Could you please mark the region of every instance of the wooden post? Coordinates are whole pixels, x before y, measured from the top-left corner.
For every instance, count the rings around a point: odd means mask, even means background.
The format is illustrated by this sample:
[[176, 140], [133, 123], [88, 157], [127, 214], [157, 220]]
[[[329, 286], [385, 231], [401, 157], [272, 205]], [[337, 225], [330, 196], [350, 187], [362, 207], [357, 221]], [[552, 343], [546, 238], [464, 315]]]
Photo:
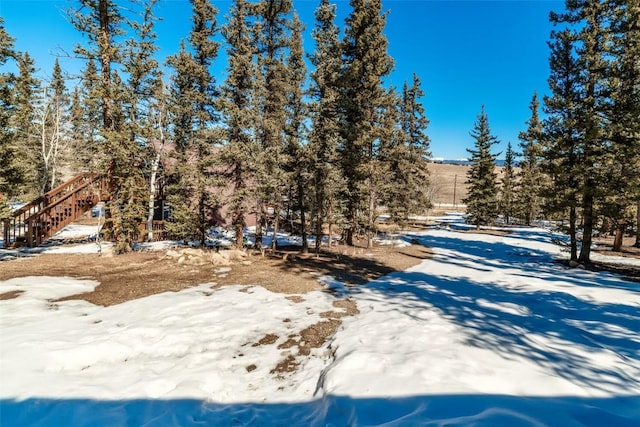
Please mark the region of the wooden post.
[[454, 184], [453, 201], [453, 207], [456, 208], [456, 199], [457, 181], [457, 174], [455, 174], [454, 177]]
[[9, 228], [10, 220], [3, 220], [3, 246], [4, 248], [8, 248], [9, 242]]

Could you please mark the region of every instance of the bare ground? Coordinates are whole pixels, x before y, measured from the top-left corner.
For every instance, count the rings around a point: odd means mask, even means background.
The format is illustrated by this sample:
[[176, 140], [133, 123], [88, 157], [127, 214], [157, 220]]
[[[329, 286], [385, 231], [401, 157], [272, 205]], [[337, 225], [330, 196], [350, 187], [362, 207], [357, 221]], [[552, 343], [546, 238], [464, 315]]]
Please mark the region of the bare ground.
[[226, 268], [210, 264], [196, 265], [185, 263], [168, 256], [165, 251], [136, 252], [120, 255], [76, 254], [46, 254], [3, 261], [0, 271], [0, 280], [28, 276], [63, 276], [95, 280], [100, 283], [93, 292], [74, 296], [66, 299], [82, 299], [97, 305], [107, 306], [167, 291], [176, 291], [203, 283], [215, 283], [218, 287], [233, 284], [263, 286], [271, 291], [289, 294], [300, 294], [319, 289], [318, 275], [330, 275], [347, 284], [355, 285], [365, 283], [395, 271], [403, 270], [418, 263], [431, 254], [426, 247], [414, 245], [403, 248], [388, 246], [376, 246], [370, 249], [339, 245], [322, 251], [319, 256], [312, 254], [303, 254], [293, 248], [282, 248], [274, 254], [266, 252], [264, 257], [255, 250], [242, 260], [233, 262]]

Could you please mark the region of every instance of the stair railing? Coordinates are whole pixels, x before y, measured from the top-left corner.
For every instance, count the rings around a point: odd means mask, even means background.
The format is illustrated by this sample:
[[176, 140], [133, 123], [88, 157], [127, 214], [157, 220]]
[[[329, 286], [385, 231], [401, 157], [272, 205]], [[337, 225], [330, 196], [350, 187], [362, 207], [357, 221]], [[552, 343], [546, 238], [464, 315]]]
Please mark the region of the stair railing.
[[100, 201], [107, 198], [107, 183], [102, 174], [84, 173], [78, 175], [32, 201], [13, 212], [12, 217], [4, 221], [4, 247], [17, 246], [26, 246], [33, 247], [39, 245], [65, 226], [76, 220]]

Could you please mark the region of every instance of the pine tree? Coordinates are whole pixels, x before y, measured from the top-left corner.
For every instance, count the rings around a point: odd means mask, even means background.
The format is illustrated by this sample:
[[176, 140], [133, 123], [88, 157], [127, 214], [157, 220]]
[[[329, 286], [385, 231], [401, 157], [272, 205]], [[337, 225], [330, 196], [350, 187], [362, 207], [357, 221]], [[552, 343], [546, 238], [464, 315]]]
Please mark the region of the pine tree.
[[290, 44], [288, 31], [291, 25], [288, 16], [292, 9], [291, 0], [263, 0], [255, 5], [254, 12], [258, 20], [256, 27], [256, 40], [258, 48], [257, 59], [261, 77], [258, 87], [258, 105], [261, 115], [261, 120], [258, 132], [260, 143], [260, 153], [262, 157], [258, 163], [259, 167], [256, 179], [256, 198], [258, 202], [259, 223], [256, 228], [256, 246], [261, 247], [262, 229], [266, 220], [265, 206], [269, 205], [273, 210], [273, 250], [278, 246], [276, 236], [279, 226], [279, 218], [282, 205], [284, 180], [281, 164], [284, 148], [283, 143], [286, 118], [285, 113], [285, 106], [287, 102], [288, 74], [284, 60], [284, 51]]
[[71, 101], [71, 132], [73, 136], [71, 144], [74, 154], [74, 168], [79, 171], [96, 172], [100, 171], [101, 165], [106, 164], [105, 155], [101, 142], [100, 131], [102, 124], [102, 116], [100, 103], [99, 86], [100, 79], [94, 61], [90, 58], [87, 62], [79, 85], [74, 90]]
[[[620, 251], [627, 225], [632, 223], [631, 212], [640, 205], [640, 63], [638, 59], [640, 55], [640, 0], [617, 0], [611, 2], [613, 13], [611, 28], [613, 35], [611, 46], [612, 60], [608, 85], [611, 99], [607, 113], [611, 146], [605, 169], [605, 181], [608, 185], [604, 205], [606, 215], [616, 223], [616, 234], [613, 246], [614, 251]], [[636, 246], [640, 247], [640, 221], [636, 220], [638, 228]]]
[[542, 123], [539, 117], [539, 104], [537, 93], [534, 93], [530, 105], [531, 116], [527, 122], [527, 130], [519, 133], [521, 155], [522, 159], [519, 164], [520, 170], [517, 176], [517, 189], [515, 196], [516, 211], [522, 218], [526, 226], [530, 226], [532, 222], [539, 214], [541, 210], [541, 193], [545, 176], [540, 167], [540, 157], [542, 153]]
[[341, 63], [341, 53], [338, 28], [335, 24], [335, 5], [331, 5], [328, 0], [322, 0], [315, 12], [316, 23], [312, 35], [316, 43], [315, 51], [309, 58], [315, 68], [311, 73], [312, 84], [309, 92], [313, 100], [311, 106], [311, 128], [309, 140], [310, 171], [312, 175], [313, 199], [312, 214], [315, 225], [316, 243], [314, 252], [319, 253], [322, 240], [324, 224], [328, 223], [329, 245], [331, 245], [332, 213], [339, 210], [336, 204], [337, 192], [341, 178], [339, 169], [336, 167], [338, 163], [337, 151], [339, 134], [338, 102], [339, 98], [339, 78]]
[[607, 52], [611, 42], [611, 32], [609, 27], [611, 10], [607, 5], [595, 0], [567, 1], [566, 6], [567, 13], [551, 15], [552, 21], [557, 25], [568, 25], [571, 36], [575, 42], [574, 48], [580, 71], [580, 98], [578, 103], [576, 129], [580, 134], [578, 150], [578, 160], [579, 166], [578, 175], [582, 217], [583, 239], [577, 261], [587, 264], [590, 260], [592, 236], [597, 217], [596, 204], [603, 195], [604, 181], [604, 159], [607, 154], [608, 145], [606, 132], [605, 113], [608, 96], [606, 86], [608, 62]]
[[195, 191], [193, 174], [196, 167], [189, 167], [191, 144], [194, 125], [192, 112], [195, 93], [193, 77], [195, 67], [192, 55], [187, 51], [186, 43], [182, 41], [178, 53], [168, 58], [167, 63], [174, 70], [170, 77], [168, 111], [171, 133], [175, 148], [171, 154], [173, 166], [167, 173], [166, 194], [170, 217], [165, 227], [170, 234], [178, 238], [187, 239], [195, 238], [196, 232], [192, 226], [197, 223], [196, 210], [192, 208], [191, 203], [192, 195]]
[[404, 165], [399, 175], [401, 179], [396, 183], [402, 194], [398, 194], [399, 198], [403, 198], [405, 208], [404, 221], [408, 220], [410, 215], [423, 214], [431, 205], [427, 192], [429, 185], [428, 158], [432, 155], [429, 151], [429, 138], [426, 133], [429, 122], [425, 114], [424, 108], [420, 100], [424, 95], [418, 76], [414, 72], [412, 85], [404, 84], [400, 114], [400, 128], [402, 132]]
[[306, 77], [306, 67], [304, 61], [304, 53], [302, 41], [303, 25], [294, 11], [292, 25], [292, 33], [286, 66], [289, 73], [286, 110], [287, 115], [286, 119], [285, 134], [286, 142], [284, 167], [288, 177], [289, 194], [296, 195], [288, 198], [296, 203], [294, 205], [300, 216], [300, 227], [302, 239], [302, 252], [308, 252], [307, 229], [307, 205], [309, 181], [309, 158], [307, 147], [305, 143], [305, 122], [307, 115], [307, 106], [304, 100], [304, 84]]
[[573, 35], [567, 30], [552, 32], [552, 40], [549, 44], [550, 50], [550, 75], [548, 79], [551, 95], [544, 98], [544, 110], [548, 117], [544, 120], [544, 131], [542, 151], [542, 168], [551, 180], [543, 189], [545, 203], [544, 210], [548, 213], [565, 214], [568, 210], [568, 231], [570, 242], [570, 261], [577, 261], [577, 211], [580, 198], [579, 189], [578, 161], [579, 155], [578, 148], [581, 135], [578, 129], [579, 114], [578, 107], [580, 100], [580, 65], [575, 56]]
[[[136, 190], [135, 200], [144, 198], [149, 200], [147, 212], [147, 235], [149, 239], [153, 240], [153, 219], [155, 207], [155, 198], [157, 174], [160, 160], [158, 156], [163, 151], [162, 147], [156, 152], [151, 141], [156, 139], [157, 135], [156, 128], [162, 129], [167, 124], [156, 122], [159, 106], [163, 101], [156, 98], [164, 97], [161, 73], [158, 62], [154, 56], [158, 49], [154, 27], [157, 19], [154, 15], [154, 8], [159, 0], [152, 0], [145, 3], [139, 14], [138, 20], [130, 20], [129, 24], [133, 30], [134, 36], [125, 42], [123, 67], [128, 76], [125, 105], [127, 118], [126, 123], [129, 135], [130, 147], [129, 167], [135, 168], [144, 173], [132, 174], [132, 189]], [[148, 176], [149, 185], [147, 189], [144, 175]], [[135, 207], [130, 205], [129, 210], [133, 213]], [[140, 219], [144, 215], [140, 212]]]
[[379, 200], [386, 210], [391, 222], [404, 226], [408, 218], [408, 197], [405, 198], [404, 187], [405, 173], [411, 166], [407, 164], [406, 135], [403, 134], [401, 113], [402, 107], [402, 95], [399, 95], [394, 87], [389, 87], [387, 94], [387, 101], [381, 121], [381, 131], [379, 141], [379, 150], [377, 164], [378, 179], [376, 185], [380, 196]]
[[374, 166], [381, 132], [379, 122], [387, 100], [387, 95], [383, 85], [383, 78], [392, 71], [393, 61], [386, 51], [388, 43], [384, 33], [386, 14], [382, 13], [381, 0], [351, 0], [352, 12], [347, 18], [345, 33], [342, 45], [343, 57], [343, 65], [340, 82], [340, 135], [341, 139], [340, 150], [342, 171], [346, 181], [346, 244], [354, 245], [354, 233], [363, 226], [367, 234], [367, 246], [371, 245], [372, 234], [374, 230], [375, 208]]
[[249, 5], [246, 0], [234, 0], [227, 23], [222, 27], [222, 33], [226, 41], [228, 61], [227, 78], [222, 88], [219, 103], [225, 129], [224, 144], [218, 158], [223, 175], [231, 185], [231, 190], [227, 200], [231, 217], [231, 224], [235, 231], [236, 247], [243, 248], [243, 230], [246, 214], [250, 211], [249, 202], [252, 190], [251, 177], [255, 168], [255, 160], [253, 154], [256, 150], [256, 142], [254, 138], [254, 131], [257, 121], [257, 113], [254, 101], [257, 72], [255, 63], [253, 62], [254, 50], [252, 31], [249, 21]]
[[495, 160], [498, 154], [491, 154], [491, 149], [493, 145], [498, 143], [496, 137], [491, 135], [487, 114], [483, 106], [470, 134], [475, 139], [474, 149], [466, 149], [470, 154], [469, 160], [471, 165], [467, 173], [468, 195], [463, 201], [467, 206], [467, 211], [470, 220], [478, 230], [481, 226], [495, 222], [498, 212], [498, 193], [495, 170]]
[[161, 74], [158, 62], [154, 57], [159, 48], [156, 43], [156, 36], [154, 26], [157, 19], [154, 15], [153, 10], [159, 0], [150, 0], [145, 3], [138, 22], [130, 19], [129, 23], [134, 33], [133, 37], [127, 40], [123, 49], [123, 67], [128, 77], [127, 86], [127, 103], [126, 107], [128, 118], [127, 122], [131, 135], [130, 139], [141, 142], [149, 138], [152, 133], [152, 121], [149, 116], [154, 102], [153, 98], [158, 93], [158, 89], [161, 84]]
[[24, 53], [17, 58], [19, 73], [15, 80], [14, 89], [14, 103], [15, 107], [11, 119], [11, 124], [15, 133], [15, 143], [16, 153], [24, 164], [23, 169], [25, 171], [26, 183], [24, 190], [26, 198], [32, 198], [39, 194], [41, 189], [38, 178], [38, 164], [39, 142], [36, 127], [36, 111], [35, 106], [38, 101], [39, 88], [41, 83], [34, 75], [36, 70], [34, 61], [28, 53]]
[[216, 194], [212, 191], [216, 183], [213, 168], [213, 147], [216, 137], [209, 127], [218, 120], [214, 110], [216, 99], [215, 81], [210, 72], [210, 67], [217, 56], [219, 44], [213, 39], [218, 30], [216, 20], [217, 9], [207, 0], [191, 0], [193, 13], [192, 17], [193, 27], [189, 37], [189, 43], [194, 53], [188, 52], [183, 42], [179, 54], [168, 59], [174, 70], [172, 90], [173, 103], [170, 108], [172, 112], [177, 162], [173, 175], [173, 183], [168, 201], [171, 209], [172, 221], [169, 228], [175, 234], [197, 238], [201, 244], [205, 244], [207, 229], [214, 224], [214, 213], [219, 203]]
[[116, 243], [116, 253], [131, 251], [133, 239], [138, 235], [139, 209], [134, 208], [135, 203], [139, 203], [139, 168], [132, 168], [131, 158], [137, 157], [135, 142], [130, 140], [130, 134], [126, 128], [123, 94], [124, 88], [116, 65], [121, 64], [123, 47], [119, 37], [125, 33], [124, 20], [119, 5], [113, 0], [78, 0], [81, 6], [77, 9], [69, 11], [72, 24], [88, 38], [87, 46], [78, 45], [75, 50], [78, 55], [98, 64], [99, 79], [93, 87], [90, 96], [97, 97], [102, 120], [99, 130], [99, 134], [110, 194], [110, 199], [106, 208], [106, 224]]
[[514, 189], [516, 185], [514, 168], [515, 164], [515, 155], [512, 148], [511, 142], [508, 142], [505, 154], [505, 160], [501, 182], [502, 185], [500, 190], [499, 211], [502, 214], [505, 224], [510, 224], [515, 208], [515, 198]]
[[[14, 89], [16, 76], [3, 70], [0, 74], [0, 221], [7, 218], [11, 212], [8, 205], [9, 201], [20, 193], [21, 188], [25, 181], [23, 164], [21, 164], [16, 145], [15, 131], [11, 124], [11, 120], [15, 110]], [[20, 56], [14, 49], [14, 40], [6, 31], [4, 27], [4, 20], [0, 16], [0, 68], [10, 61], [15, 61]]]

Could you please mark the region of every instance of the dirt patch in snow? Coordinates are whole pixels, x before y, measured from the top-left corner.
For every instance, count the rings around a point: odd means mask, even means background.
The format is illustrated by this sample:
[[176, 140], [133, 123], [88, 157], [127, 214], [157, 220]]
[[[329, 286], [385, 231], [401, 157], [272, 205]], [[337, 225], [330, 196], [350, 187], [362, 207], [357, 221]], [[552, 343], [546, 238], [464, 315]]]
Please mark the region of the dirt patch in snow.
[[322, 320], [313, 324], [294, 334], [289, 335], [285, 341], [278, 345], [279, 350], [297, 349], [297, 353], [285, 353], [285, 357], [270, 372], [280, 378], [284, 378], [285, 374], [296, 371], [300, 364], [298, 360], [299, 357], [308, 357], [313, 349], [321, 348], [336, 332], [342, 323], [342, 318], [348, 316], [353, 316], [359, 313], [355, 301], [347, 298], [334, 301], [333, 306], [342, 311], [332, 311], [320, 313]]
[[[395, 271], [405, 270], [431, 255], [430, 249], [415, 244], [407, 247], [377, 246], [369, 249], [359, 246], [351, 247], [340, 245], [322, 251], [319, 256], [300, 253], [298, 248], [282, 248], [273, 254], [268, 252], [263, 256], [258, 252], [248, 252], [247, 257], [231, 256], [227, 268], [221, 269], [219, 264], [207, 259], [217, 259], [213, 251], [206, 251], [201, 257], [193, 253], [183, 258], [167, 251], [134, 252], [122, 255], [74, 254], [46, 254], [3, 261], [0, 270], [0, 280], [29, 276], [63, 276], [94, 280], [100, 283], [94, 291], [64, 298], [65, 300], [82, 299], [97, 305], [108, 306], [167, 291], [176, 292], [189, 287], [209, 282], [215, 287], [233, 285], [262, 286], [273, 292], [289, 294], [293, 301], [303, 301], [303, 294], [309, 291], [323, 289], [318, 277], [328, 275], [347, 284], [356, 285], [366, 283]], [[10, 294], [3, 297], [10, 298], [18, 296]]]
[[253, 347], [255, 347], [263, 345], [267, 345], [272, 344], [276, 342], [278, 338], [278, 335], [272, 334], [267, 334], [256, 343], [252, 344]]
[[1, 294], [0, 295], [0, 300], [8, 300], [16, 298], [23, 293], [23, 291], [17, 290], [15, 291], [6, 292]]

